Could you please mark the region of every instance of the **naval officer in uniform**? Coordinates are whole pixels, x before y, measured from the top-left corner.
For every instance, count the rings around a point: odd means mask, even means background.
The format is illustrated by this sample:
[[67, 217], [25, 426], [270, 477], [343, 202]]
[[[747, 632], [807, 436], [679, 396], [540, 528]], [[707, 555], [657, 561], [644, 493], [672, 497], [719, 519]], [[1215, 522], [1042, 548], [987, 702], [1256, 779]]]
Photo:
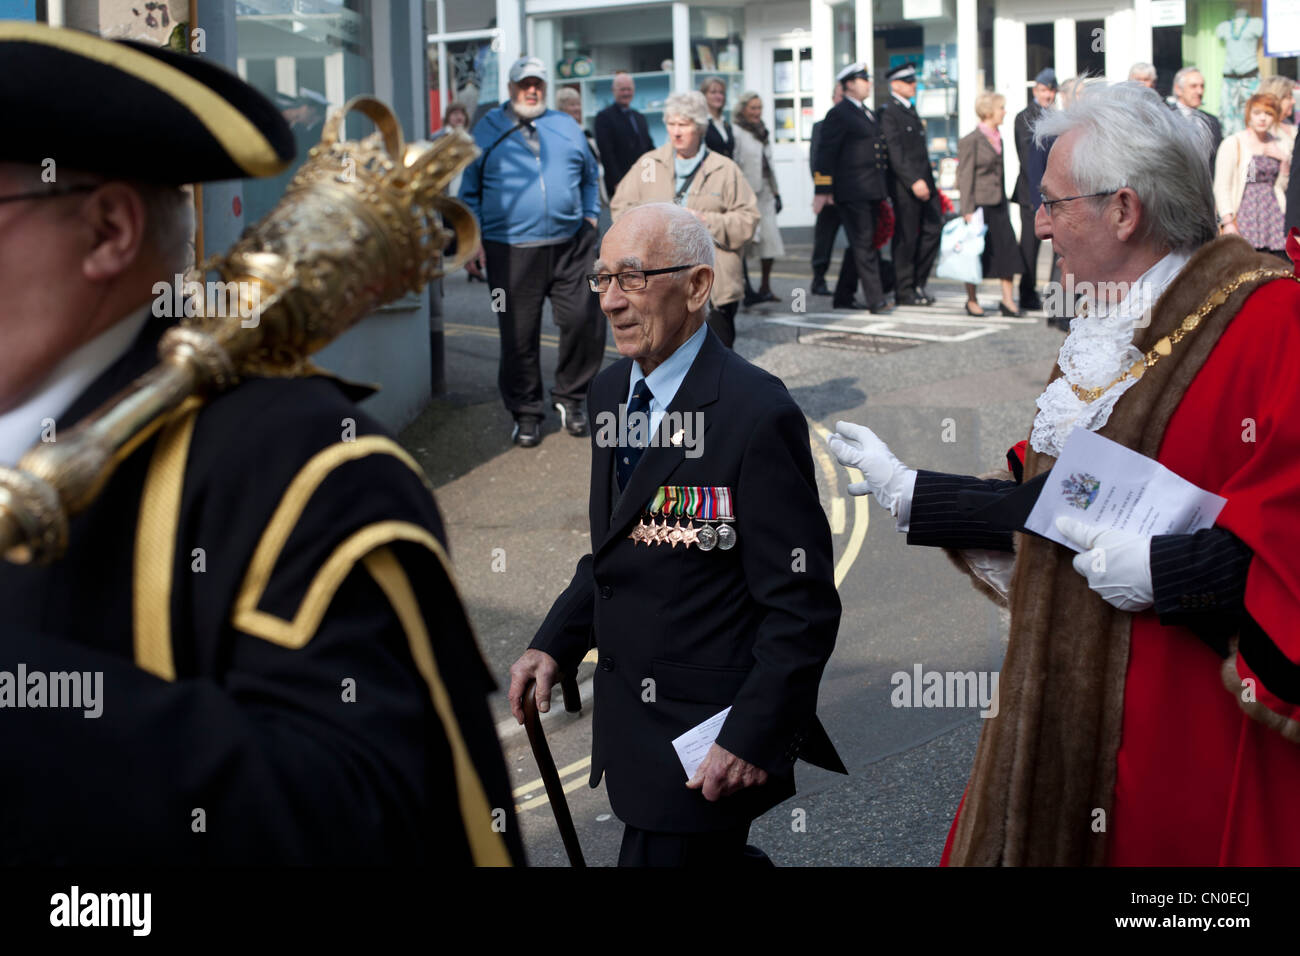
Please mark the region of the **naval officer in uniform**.
[[[426, 480], [412, 458], [353, 402], [359, 393], [328, 376], [250, 378], [225, 393], [188, 404], [123, 460], [91, 506], [71, 520], [66, 555], [49, 565], [0, 564], [0, 862], [34, 864], [507, 864], [523, 861], [507, 779], [485, 698], [492, 686], [450, 577], [441, 520]], [[155, 283], [169, 284], [187, 265], [194, 207], [179, 183], [275, 175], [294, 158], [294, 137], [273, 104], [237, 77], [204, 58], [37, 24], [0, 23], [0, 108], [9, 126], [0, 151], [0, 463], [11, 468], [34, 442], [57, 439], [157, 363], [157, 344], [170, 320], [155, 317]], [[42, 676], [94, 675], [99, 716], [43, 706]], [[25, 688], [2, 678], [25, 673]]]
[[[714, 240], [689, 211], [668, 203], [651, 203], [628, 211], [605, 236], [591, 281], [623, 357], [596, 377], [589, 395], [593, 440], [590, 504], [591, 552], [579, 561], [571, 584], [557, 599], [530, 646], [511, 669], [510, 700], [521, 721], [523, 688], [535, 677], [539, 709], [546, 710], [558, 673], [572, 674], [591, 646], [597, 648], [591, 786], [604, 776], [612, 810], [625, 825], [619, 865], [720, 867], [767, 859], [746, 843], [752, 820], [795, 792], [793, 765], [800, 758], [834, 771], [845, 771], [815, 712], [821, 675], [835, 642], [840, 615], [827, 519], [819, 503], [805, 418], [780, 381], [726, 348], [704, 323], [713, 279]], [[671, 741], [729, 708], [701, 765], [688, 776]], [[681, 436], [688, 418], [697, 444], [690, 450]], [[649, 448], [634, 421], [648, 415]], [[628, 420], [628, 433], [616, 436], [610, 422]]]
[[864, 298], [860, 304], [852, 298], [853, 288], [837, 289], [833, 303], [835, 307], [869, 309], [873, 313], [887, 312], [891, 308], [885, 298], [880, 275], [880, 257], [873, 245], [879, 202], [889, 197], [889, 161], [887, 145], [878, 118], [868, 104], [871, 88], [870, 73], [865, 63], [858, 62], [845, 67], [836, 77], [844, 92], [844, 98], [829, 110], [822, 122], [817, 154], [814, 158], [814, 214], [830, 201], [838, 205]]
[[897, 305], [931, 305], [935, 301], [926, 290], [926, 283], [938, 253], [943, 223], [941, 205], [930, 162], [925, 127], [911, 101], [918, 91], [915, 64], [905, 63], [886, 73], [892, 96], [880, 111], [880, 123], [888, 148], [895, 226], [892, 249], [895, 274], [895, 297]]

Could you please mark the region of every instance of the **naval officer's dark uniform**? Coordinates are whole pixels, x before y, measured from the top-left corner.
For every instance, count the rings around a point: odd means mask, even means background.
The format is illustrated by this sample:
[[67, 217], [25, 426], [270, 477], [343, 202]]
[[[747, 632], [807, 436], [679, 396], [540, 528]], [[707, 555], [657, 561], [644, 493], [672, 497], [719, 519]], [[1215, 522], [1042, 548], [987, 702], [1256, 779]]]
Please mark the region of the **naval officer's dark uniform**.
[[[840, 614], [828, 523], [819, 502], [805, 418], [779, 379], [749, 364], [709, 330], [667, 413], [703, 414], [702, 456], [692, 457], [670, 442], [646, 449], [620, 496], [615, 478], [616, 448], [600, 439], [602, 414], [615, 414], [627, 398], [632, 359], [620, 360], [597, 375], [588, 398], [593, 437], [590, 510], [592, 552], [580, 560], [570, 586], [559, 596], [532, 643], [572, 674], [589, 648], [596, 647], [591, 786], [604, 777], [612, 810], [626, 826], [621, 864], [655, 864], [663, 842], [684, 860], [724, 853], [718, 842], [739, 852], [753, 819], [796, 792], [792, 766], [798, 758], [840, 772], [845, 770], [815, 713], [819, 681], [835, 641]], [[729, 488], [733, 498], [735, 542], [729, 550], [638, 543], [628, 537], [662, 486]], [[716, 744], [770, 774], [768, 782], [710, 802], [690, 788], [671, 741], [730, 705]]]
[[[822, 122], [817, 153], [813, 158], [815, 194], [832, 196], [840, 214], [854, 260], [856, 276], [862, 287], [865, 305], [869, 307], [885, 303], [880, 274], [880, 257], [873, 245], [878, 203], [888, 198], [889, 155], [885, 137], [874, 113], [847, 96], [830, 109]], [[836, 287], [835, 305], [848, 306], [853, 290]]]
[[[915, 300], [917, 290], [923, 292], [938, 253], [943, 224], [941, 203], [931, 167], [924, 125], [913, 105], [891, 94], [891, 98], [880, 110], [880, 125], [888, 147], [895, 226], [892, 247], [896, 294], [899, 305]], [[912, 185], [920, 179], [929, 187], [929, 199], [920, 201], [913, 192]]]

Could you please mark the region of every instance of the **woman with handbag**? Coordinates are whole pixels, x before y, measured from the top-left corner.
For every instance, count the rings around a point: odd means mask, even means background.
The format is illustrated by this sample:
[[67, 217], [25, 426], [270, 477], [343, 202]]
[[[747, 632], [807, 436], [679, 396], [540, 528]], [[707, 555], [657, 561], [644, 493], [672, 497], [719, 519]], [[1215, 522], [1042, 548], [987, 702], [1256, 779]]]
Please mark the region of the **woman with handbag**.
[[[981, 261], [983, 277], [1001, 279], [1001, 300], [999, 308], [1002, 315], [1013, 317], [1023, 315], [1013, 299], [1014, 277], [1025, 270], [1024, 259], [1012, 228], [1005, 185], [1000, 127], [1006, 115], [1005, 97], [987, 89], [976, 97], [975, 108], [980, 121], [978, 127], [959, 141], [957, 177], [964, 217], [969, 223], [977, 208], [982, 208], [987, 229]], [[977, 286], [967, 282], [966, 312], [973, 317], [986, 314], [977, 299]]]

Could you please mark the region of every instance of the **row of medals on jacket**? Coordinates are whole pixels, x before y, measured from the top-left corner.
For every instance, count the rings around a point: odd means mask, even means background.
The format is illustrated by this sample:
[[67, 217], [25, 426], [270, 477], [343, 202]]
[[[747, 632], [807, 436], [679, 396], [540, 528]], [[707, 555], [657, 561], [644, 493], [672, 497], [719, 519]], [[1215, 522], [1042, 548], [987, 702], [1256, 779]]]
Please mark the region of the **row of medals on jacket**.
[[[654, 502], [628, 536], [635, 544], [658, 545], [667, 544], [674, 549], [679, 543], [688, 549], [692, 544], [706, 552], [715, 549], [726, 551], [734, 547], [738, 537], [733, 526], [734, 518], [728, 516], [714, 519], [706, 519], [687, 511], [687, 524], [683, 528], [680, 516], [670, 525], [670, 512], [681, 515], [683, 502], [678, 501], [676, 508], [672, 501], [665, 502], [659, 516], [663, 519], [656, 522], [656, 514], [664, 497], [662, 488]], [[702, 522], [696, 527], [695, 520]]]

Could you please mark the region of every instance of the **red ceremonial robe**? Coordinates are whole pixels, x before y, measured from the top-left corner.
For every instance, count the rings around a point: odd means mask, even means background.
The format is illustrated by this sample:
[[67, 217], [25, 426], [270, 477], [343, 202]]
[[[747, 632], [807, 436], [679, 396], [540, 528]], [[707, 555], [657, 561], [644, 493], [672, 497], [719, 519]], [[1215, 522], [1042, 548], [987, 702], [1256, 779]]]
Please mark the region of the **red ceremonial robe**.
[[[1300, 745], [1244, 712], [1241, 687], [1225, 688], [1220, 657], [1186, 628], [1162, 626], [1151, 611], [1134, 616], [1108, 862], [1114, 865], [1300, 865], [1300, 833], [1294, 801], [1300, 792]], [[1228, 499], [1216, 523], [1232, 532], [1254, 550], [1247, 582], [1246, 609], [1293, 666], [1300, 663], [1300, 333], [1300, 283], [1280, 279], [1261, 286], [1229, 324], [1169, 422], [1157, 459], [1177, 474]], [[1273, 696], [1240, 654], [1234, 660], [1237, 679], [1251, 678], [1258, 703], [1285, 718], [1300, 720], [1300, 709]]]
[[[1264, 685], [1242, 654], [1228, 660], [1232, 692], [1225, 685], [1225, 662], [1187, 628], [1162, 626], [1152, 610], [1134, 615], [1117, 770], [1108, 862], [1112, 865], [1300, 865], [1300, 830], [1293, 801], [1300, 792], [1300, 745], [1245, 711], [1238, 682], [1250, 678], [1257, 704], [1279, 719], [1300, 722], [1300, 708], [1279, 699]], [[1292, 665], [1300, 665], [1300, 355], [1300, 283], [1280, 279], [1261, 286], [1229, 324], [1185, 394], [1167, 427], [1157, 459], [1177, 474], [1228, 499], [1216, 523], [1234, 533], [1254, 551], [1248, 574], [1246, 609]], [[947, 866], [956, 824], [955, 818], [940, 863]]]

